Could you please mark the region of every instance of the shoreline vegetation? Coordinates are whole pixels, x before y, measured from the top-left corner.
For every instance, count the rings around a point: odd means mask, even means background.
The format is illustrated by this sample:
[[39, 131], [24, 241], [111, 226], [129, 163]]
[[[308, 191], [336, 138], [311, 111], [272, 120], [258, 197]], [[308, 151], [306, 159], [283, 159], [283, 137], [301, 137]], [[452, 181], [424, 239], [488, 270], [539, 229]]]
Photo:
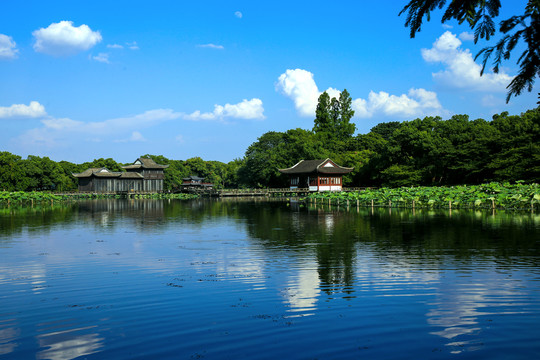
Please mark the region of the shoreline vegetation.
[[[120, 194], [106, 193], [65, 193], [67, 194], [37, 191], [28, 192], [20, 191], [11, 192], [7, 191], [0, 191], [0, 204], [9, 205], [12, 203], [33, 203], [54, 202], [97, 199], [119, 199], [126, 197]], [[165, 199], [188, 200], [197, 198], [199, 195], [180, 193], [148, 193], [146, 194], [133, 194], [129, 195], [129, 199]]]
[[[408, 187], [369, 189], [347, 192], [323, 192], [313, 193], [299, 199], [311, 205], [329, 205], [367, 207], [415, 208], [458, 209], [487, 209], [526, 210], [531, 211], [540, 210], [540, 185], [535, 183], [529, 184], [518, 182], [514, 184], [493, 182], [479, 185], [464, 185], [448, 187], [441, 186], [437, 187]], [[58, 194], [47, 192], [14, 192], [0, 191], [0, 205], [64, 202], [95, 199], [121, 199], [123, 195], [111, 194], [87, 193]], [[147, 194], [136, 194], [130, 195], [129, 199], [165, 199], [188, 200], [198, 198], [195, 194], [151, 193]], [[283, 199], [289, 199], [285, 195]]]
[[324, 192], [311, 194], [305, 198], [309, 204], [320, 204], [373, 207], [422, 208], [453, 209], [488, 209], [521, 210], [535, 211], [540, 209], [540, 184], [524, 184], [518, 181], [516, 184], [491, 182], [486, 184], [468, 186], [464, 185], [448, 187], [411, 187], [368, 189], [354, 192]]

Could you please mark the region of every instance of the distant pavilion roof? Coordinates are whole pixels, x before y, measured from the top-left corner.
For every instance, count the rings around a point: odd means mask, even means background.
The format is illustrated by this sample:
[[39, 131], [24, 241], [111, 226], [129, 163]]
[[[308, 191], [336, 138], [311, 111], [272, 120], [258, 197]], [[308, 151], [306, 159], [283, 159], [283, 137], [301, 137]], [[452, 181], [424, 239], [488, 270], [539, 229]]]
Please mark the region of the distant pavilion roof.
[[206, 178], [195, 176], [191, 175], [193, 176], [190, 176], [182, 179], [185, 181], [192, 181], [190, 180], [197, 181], [201, 181], [205, 179]]
[[278, 169], [281, 173], [293, 175], [294, 174], [312, 174], [317, 173], [321, 174], [334, 175], [346, 174], [352, 172], [354, 168], [343, 167], [338, 165], [334, 163], [331, 159], [328, 158], [323, 160], [302, 160], [293, 166], [289, 168], [283, 169]]
[[164, 169], [169, 167], [169, 165], [161, 165], [156, 163], [153, 159], [147, 158], [143, 158], [141, 157], [136, 160], [132, 165], [122, 166], [122, 168], [127, 170], [144, 168], [142, 169]]

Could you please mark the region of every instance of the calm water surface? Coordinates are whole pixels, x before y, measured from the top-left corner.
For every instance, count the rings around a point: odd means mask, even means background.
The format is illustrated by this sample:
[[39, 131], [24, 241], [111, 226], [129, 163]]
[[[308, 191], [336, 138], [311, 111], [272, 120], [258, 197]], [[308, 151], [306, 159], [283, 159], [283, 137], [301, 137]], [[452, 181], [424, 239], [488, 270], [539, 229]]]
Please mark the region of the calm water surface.
[[0, 209], [0, 358], [7, 359], [279, 359], [540, 359], [540, 215], [460, 211], [422, 211], [378, 209], [309, 208], [293, 203], [247, 200], [231, 201], [103, 200], [56, 206]]

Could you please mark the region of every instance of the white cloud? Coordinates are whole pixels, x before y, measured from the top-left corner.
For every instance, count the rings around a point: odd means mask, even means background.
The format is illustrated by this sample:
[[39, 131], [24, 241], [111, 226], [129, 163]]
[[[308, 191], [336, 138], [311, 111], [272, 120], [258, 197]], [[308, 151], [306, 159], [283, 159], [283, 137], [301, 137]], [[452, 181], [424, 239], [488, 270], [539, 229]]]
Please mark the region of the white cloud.
[[359, 98], [358, 99], [354, 99], [352, 102], [352, 107], [355, 112], [355, 117], [364, 118], [368, 118], [372, 116], [372, 112], [368, 109], [368, 103], [365, 99]]
[[63, 56], [72, 55], [79, 52], [87, 50], [94, 46], [102, 40], [101, 34], [97, 31], [92, 31], [88, 26], [84, 24], [78, 27], [74, 27], [72, 21], [61, 21], [58, 23], [53, 23], [46, 28], [41, 28], [32, 33], [35, 39], [34, 48], [35, 51], [55, 56]]
[[54, 130], [76, 132], [83, 134], [94, 135], [103, 135], [105, 136], [117, 134], [128, 133], [134, 134], [132, 129], [137, 128], [146, 128], [155, 125], [164, 121], [177, 119], [182, 115], [170, 109], [157, 109], [155, 110], [147, 111], [141, 114], [129, 117], [111, 119], [99, 122], [87, 122], [87, 123], [66, 118], [49, 118], [41, 121], [47, 129]]
[[9, 107], [0, 107], [0, 119], [5, 118], [33, 118], [42, 117], [47, 115], [45, 109], [43, 105], [36, 101], [31, 101], [29, 105], [19, 104], [14, 104]]
[[339, 97], [341, 93], [341, 91], [337, 89], [331, 87], [324, 91], [326, 91], [330, 98], [334, 98], [339, 99]]
[[463, 41], [473, 41], [474, 39], [474, 34], [473, 34], [469, 32], [462, 32], [461, 34], [460, 32], [459, 38]]
[[138, 50], [140, 49], [136, 41], [132, 41], [134, 42], [127, 42], [126, 45], [127, 45], [129, 49], [134, 50]]
[[434, 42], [432, 49], [422, 49], [422, 56], [425, 61], [431, 63], [441, 63], [445, 66], [444, 70], [432, 74], [435, 81], [441, 85], [447, 87], [475, 91], [498, 92], [496, 91], [504, 92], [507, 85], [513, 78], [501, 70], [498, 74], [485, 72], [480, 77], [481, 66], [475, 62], [472, 55], [468, 49], [461, 49], [461, 41], [451, 32], [447, 31]]
[[446, 24], [442, 24], [442, 27], [445, 29], [452, 29], [453, 27], [453, 26]]
[[185, 140], [183, 136], [183, 135], [180, 134], [176, 136], [175, 139], [178, 142], [182, 144], [186, 141]]
[[197, 47], [204, 48], [208, 48], [222, 50], [225, 48], [221, 45], [218, 45], [210, 43], [208, 44], [203, 44], [197, 45]]
[[[422, 116], [431, 115], [441, 115], [447, 113], [442, 107], [437, 98], [436, 93], [422, 89], [411, 89], [407, 94], [403, 94], [398, 96], [382, 91], [378, 93], [370, 92], [367, 100], [361, 98], [353, 99], [352, 106], [355, 111], [355, 117], [360, 118], [368, 118], [376, 115], [402, 117]], [[302, 69], [297, 69], [293, 70], [288, 70], [279, 77], [275, 89], [280, 91], [294, 101], [296, 109], [301, 116], [314, 116], [320, 94], [312, 73]], [[330, 97], [339, 97], [340, 91], [331, 87], [326, 90]]]
[[0, 34], [0, 59], [13, 59], [17, 58], [17, 54], [20, 50], [16, 49], [16, 45], [15, 41], [13, 41], [12, 37], [2, 34]]
[[109, 54], [107, 53], [100, 53], [96, 56], [93, 56], [92, 59], [96, 61], [109, 64], [110, 63], [109, 58]]
[[418, 89], [410, 89], [408, 94], [402, 94], [398, 96], [382, 91], [378, 93], [371, 91], [368, 96], [368, 100], [360, 99], [354, 99], [352, 105], [355, 112], [355, 116], [361, 118], [367, 118], [378, 115], [401, 117], [418, 117], [430, 115], [441, 115], [449, 113], [443, 109], [437, 98], [436, 93], [420, 88]]
[[235, 17], [240, 18], [244, 17], [243, 16], [243, 14], [239, 11], [237, 11], [234, 13]]
[[157, 109], [144, 112], [144, 113], [129, 117], [112, 119], [100, 122], [94, 122], [86, 123], [84, 127], [84, 132], [98, 135], [101, 134], [110, 134], [119, 133], [132, 130], [134, 128], [144, 128], [152, 126], [165, 121], [172, 120], [180, 118], [182, 114], [169, 109]]
[[75, 130], [79, 127], [84, 126], [84, 122], [72, 120], [68, 118], [49, 118], [41, 121], [45, 126], [46, 128], [54, 130]]
[[265, 119], [263, 114], [264, 110], [262, 101], [256, 97], [250, 100], [245, 99], [241, 102], [236, 104], [225, 104], [224, 106], [218, 105], [214, 105], [214, 111], [212, 112], [202, 113], [198, 110], [190, 114], [184, 115], [183, 118], [189, 120], [222, 120], [226, 118], [253, 119]]
[[301, 116], [310, 116], [314, 115], [320, 93], [314, 79], [313, 73], [302, 69], [288, 69], [285, 73], [281, 74], [276, 85], [276, 90], [279, 90], [294, 101], [297, 110]]
[[[21, 148], [31, 148], [44, 151], [60, 147], [68, 148], [72, 146], [86, 142], [108, 142], [121, 143], [144, 142], [148, 140], [142, 135], [144, 129], [150, 128], [165, 122], [181, 119], [188, 120], [222, 120], [226, 118], [257, 119], [264, 119], [262, 100], [255, 98], [251, 100], [244, 100], [237, 104], [215, 105], [214, 111], [210, 113], [203, 113], [197, 112], [189, 114], [174, 111], [170, 109], [156, 109], [132, 116], [110, 119], [104, 121], [86, 122], [74, 120], [67, 118], [57, 118], [49, 116], [41, 120], [42, 126], [26, 131], [14, 140]], [[9, 108], [0, 108], [0, 115], [7, 117], [16, 113], [20, 115], [24, 113], [28, 116], [29, 110], [22, 111], [19, 106], [13, 106]], [[39, 103], [33, 101], [30, 106], [24, 106], [24, 109], [28, 108], [39, 109]], [[177, 135], [176, 141], [184, 143], [183, 136]], [[43, 107], [40, 115], [46, 115]], [[38, 110], [33, 112], [37, 114]]]
[[173, 120], [180, 118], [182, 114], [169, 109], [157, 109], [144, 112], [144, 113], [128, 117], [111, 119], [99, 122], [86, 122], [78, 121], [67, 118], [57, 118], [51, 117], [41, 120], [42, 127], [32, 129], [19, 136], [16, 141], [22, 146], [26, 148], [33, 147], [41, 147], [52, 148], [60, 145], [67, 147], [84, 142], [100, 142], [105, 141], [124, 142], [147, 141], [139, 130], [151, 127], [163, 122]]
[[124, 47], [122, 45], [118, 44], [109, 44], [108, 43], [107, 48], [116, 49], [123, 49]]

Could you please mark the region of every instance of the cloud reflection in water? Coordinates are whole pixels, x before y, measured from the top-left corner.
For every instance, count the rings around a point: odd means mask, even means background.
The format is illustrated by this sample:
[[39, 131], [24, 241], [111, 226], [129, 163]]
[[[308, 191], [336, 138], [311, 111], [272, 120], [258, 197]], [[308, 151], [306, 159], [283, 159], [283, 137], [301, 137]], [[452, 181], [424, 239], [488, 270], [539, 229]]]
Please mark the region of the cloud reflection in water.
[[74, 359], [78, 357], [92, 354], [98, 352], [103, 346], [103, 342], [104, 338], [100, 337], [98, 333], [84, 333], [97, 326], [89, 326], [80, 328], [42, 334], [38, 336], [40, 348], [46, 348], [37, 354], [37, 359], [64, 360]]

